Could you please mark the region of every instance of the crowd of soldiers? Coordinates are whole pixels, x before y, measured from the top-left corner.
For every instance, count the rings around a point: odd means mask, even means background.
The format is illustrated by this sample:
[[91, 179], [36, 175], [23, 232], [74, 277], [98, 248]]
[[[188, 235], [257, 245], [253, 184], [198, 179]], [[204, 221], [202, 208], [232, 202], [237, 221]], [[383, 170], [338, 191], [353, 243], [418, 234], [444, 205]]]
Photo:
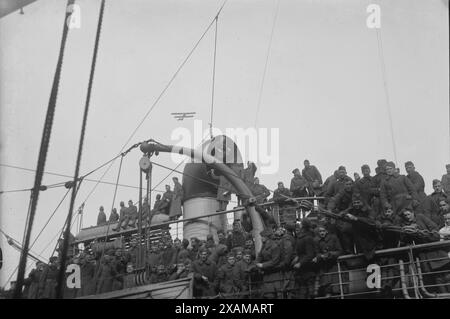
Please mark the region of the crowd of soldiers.
[[[147, 197], [143, 198], [142, 209], [142, 225], [146, 225], [150, 224], [152, 219], [155, 215], [162, 214], [168, 216], [170, 220], [177, 220], [182, 214], [182, 210], [181, 206], [183, 195], [183, 189], [177, 177], [173, 177], [174, 189], [172, 192], [170, 185], [165, 185], [166, 190], [162, 195], [157, 194], [153, 209], [151, 209]], [[118, 214], [116, 208], [113, 208], [108, 220], [104, 211], [104, 207], [100, 206], [97, 218], [97, 226], [101, 226], [109, 224], [117, 223], [116, 227], [111, 230], [118, 231], [136, 227], [138, 222], [138, 209], [131, 199], [128, 202], [128, 208], [122, 200], [120, 203], [120, 209]]]
[[[70, 298], [106, 292], [135, 286], [134, 271], [142, 265], [147, 266], [149, 283], [157, 283], [186, 277], [192, 274], [194, 281], [194, 297], [207, 298], [218, 296], [229, 298], [311, 298], [317, 296], [328, 296], [336, 292], [335, 282], [336, 260], [341, 255], [362, 253], [369, 262], [373, 259], [375, 250], [397, 247], [404, 245], [449, 239], [450, 233], [450, 165], [446, 165], [447, 173], [439, 180], [432, 180], [433, 192], [427, 196], [424, 191], [425, 182], [410, 161], [405, 164], [407, 175], [401, 175], [394, 163], [383, 160], [378, 161], [375, 176], [371, 176], [369, 165], [361, 166], [362, 177], [355, 173], [353, 179], [348, 176], [345, 167], [341, 166], [323, 182], [319, 170], [305, 159], [303, 171], [294, 168], [289, 190], [281, 181], [270, 200], [278, 205], [256, 205], [257, 209], [263, 217], [266, 227], [261, 233], [263, 249], [255, 256], [254, 239], [246, 228], [245, 215], [234, 221], [232, 230], [227, 233], [218, 230], [217, 236], [208, 235], [205, 241], [194, 238], [173, 241], [168, 233], [157, 242], [148, 243], [149, 249], [144, 248], [135, 240], [131, 240], [129, 248], [109, 249], [98, 252], [85, 250], [70, 257], [69, 263], [79, 264], [81, 269], [81, 289], [67, 289], [65, 297]], [[51, 257], [49, 265], [37, 264], [27, 279], [27, 297], [32, 298], [53, 298], [55, 292], [58, 257]], [[266, 203], [271, 192], [255, 178], [256, 167], [251, 163], [243, 175], [258, 204]], [[443, 284], [440, 288], [449, 293], [449, 264], [444, 262], [442, 274], [435, 281]], [[131, 200], [127, 209], [121, 202], [124, 214], [111, 222], [119, 221], [117, 228], [123, 227], [120, 221], [137, 212]], [[318, 198], [318, 210], [311, 210], [310, 197]], [[226, 205], [230, 196], [219, 189], [218, 195]], [[165, 205], [165, 214], [170, 213], [170, 205]], [[174, 201], [173, 193], [167, 197]], [[300, 202], [295, 199], [307, 197]], [[153, 216], [154, 210], [146, 215]]]

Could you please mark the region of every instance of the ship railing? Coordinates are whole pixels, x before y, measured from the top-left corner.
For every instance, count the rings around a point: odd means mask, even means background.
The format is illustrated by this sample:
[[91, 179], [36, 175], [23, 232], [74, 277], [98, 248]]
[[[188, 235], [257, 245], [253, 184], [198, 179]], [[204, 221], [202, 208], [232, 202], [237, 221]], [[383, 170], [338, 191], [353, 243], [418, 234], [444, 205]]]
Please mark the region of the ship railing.
[[[392, 284], [399, 285], [399, 287], [390, 287], [391, 293], [400, 292], [404, 299], [441, 298], [450, 298], [450, 240], [417, 245], [413, 245], [376, 251], [374, 260], [376, 261], [378, 257], [388, 257], [396, 261], [388, 264], [379, 265], [381, 287], [377, 289], [358, 289], [364, 291], [350, 292], [350, 286], [354, 284], [359, 284], [359, 288], [363, 287], [366, 277], [358, 277], [354, 280], [345, 280], [352, 273], [365, 273], [367, 268], [355, 268], [343, 269], [346, 261], [359, 258], [364, 258], [362, 254], [340, 256], [337, 260], [337, 266], [338, 270], [318, 275], [317, 282], [320, 276], [338, 276], [338, 282], [332, 282], [329, 287], [339, 287], [339, 292], [325, 297], [318, 297], [319, 299], [328, 298], [367, 298], [370, 296], [379, 296], [386, 284]], [[432, 257], [437, 254], [441, 256], [436, 257]], [[425, 272], [423, 267], [427, 267]], [[391, 270], [389, 275], [388, 268]]]

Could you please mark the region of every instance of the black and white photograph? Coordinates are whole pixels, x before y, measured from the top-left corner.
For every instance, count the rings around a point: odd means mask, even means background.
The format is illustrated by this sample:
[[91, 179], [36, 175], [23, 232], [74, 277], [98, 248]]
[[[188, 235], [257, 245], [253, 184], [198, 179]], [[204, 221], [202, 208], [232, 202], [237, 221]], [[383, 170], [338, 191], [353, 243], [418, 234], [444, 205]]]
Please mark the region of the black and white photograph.
[[279, 316], [284, 307], [295, 312], [310, 300], [373, 299], [450, 299], [450, 153], [449, 0], [0, 0], [0, 299], [159, 299], [149, 301], [161, 315], [208, 317], [227, 315]]

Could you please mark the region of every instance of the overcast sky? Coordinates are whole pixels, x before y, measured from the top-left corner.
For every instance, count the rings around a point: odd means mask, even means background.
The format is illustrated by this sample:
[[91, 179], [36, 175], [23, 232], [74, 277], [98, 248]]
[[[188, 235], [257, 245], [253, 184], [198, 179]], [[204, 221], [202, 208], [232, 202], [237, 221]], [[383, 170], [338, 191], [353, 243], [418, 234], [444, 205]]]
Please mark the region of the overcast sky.
[[[341, 0], [279, 0], [279, 7], [271, 44], [257, 123], [258, 128], [279, 128], [279, 170], [272, 174], [257, 174], [268, 188], [274, 189], [278, 180], [289, 183], [293, 167], [302, 168], [305, 157], [318, 167], [325, 179], [340, 165], [345, 165], [351, 177], [365, 162], [374, 170], [377, 159], [395, 160], [379, 48], [383, 48], [387, 90], [391, 107], [397, 163], [404, 174], [404, 162], [411, 159], [427, 183], [426, 191], [430, 193], [432, 179], [441, 177], [449, 161], [448, 0], [399, 0], [395, 1]], [[116, 155], [216, 14], [223, 0], [127, 0], [107, 0], [102, 31], [81, 168], [82, 174], [104, 163]], [[35, 169], [45, 115], [60, 43], [66, 0], [40, 0], [24, 8], [25, 14], [12, 13], [0, 20], [0, 59], [1, 163]], [[220, 15], [218, 30], [214, 117], [213, 125], [221, 129], [254, 126], [268, 48], [278, 0], [229, 0]], [[53, 130], [45, 170], [73, 176], [100, 1], [78, 0], [81, 11], [81, 29], [70, 29], [66, 48]], [[172, 145], [171, 133], [180, 126], [193, 131], [193, 120], [177, 121], [171, 117], [170, 112], [194, 111], [206, 130], [210, 115], [214, 36], [213, 27], [128, 145], [150, 138]], [[29, 192], [0, 194], [0, 228], [16, 239], [22, 241], [29, 200]], [[111, 208], [114, 186], [100, 185], [86, 203], [83, 226], [95, 225], [99, 205], [104, 205], [108, 214]], [[63, 187], [41, 192], [32, 236], [33, 240], [66, 191]], [[0, 166], [0, 190], [32, 188], [34, 173]], [[32, 250], [40, 253], [61, 228], [68, 210], [68, 197]], [[136, 150], [124, 159], [120, 183], [137, 186], [140, 151]], [[0, 238], [5, 260], [0, 276], [2, 286], [18, 262], [19, 254]], [[366, 27], [367, 5], [377, 2], [381, 7], [381, 42], [377, 41], [377, 30]], [[139, 191], [129, 188], [119, 188], [116, 204], [120, 200], [137, 199]], [[85, 200], [95, 183], [84, 182], [77, 197], [76, 208]], [[154, 167], [153, 186], [167, 175], [167, 170]], [[113, 183], [117, 177], [118, 160], [103, 180]], [[161, 154], [155, 161], [175, 168], [168, 154]], [[43, 184], [50, 184], [68, 180], [45, 174]], [[41, 255], [48, 258], [54, 246], [53, 241]], [[95, 179], [103, 175], [104, 169], [90, 176]], [[157, 189], [164, 189], [164, 181]]]

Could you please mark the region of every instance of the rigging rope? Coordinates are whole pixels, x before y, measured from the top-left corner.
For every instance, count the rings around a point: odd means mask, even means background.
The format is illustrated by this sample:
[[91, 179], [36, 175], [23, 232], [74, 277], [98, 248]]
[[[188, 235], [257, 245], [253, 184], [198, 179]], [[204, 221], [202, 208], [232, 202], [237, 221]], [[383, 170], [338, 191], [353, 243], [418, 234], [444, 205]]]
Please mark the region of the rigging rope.
[[217, 30], [219, 13], [215, 18], [215, 30], [214, 51], [213, 67], [212, 80], [212, 92], [211, 101], [210, 122], [210, 134], [211, 140], [213, 137], [213, 124], [214, 104], [215, 84], [216, 63], [217, 42]]
[[58, 276], [57, 293], [56, 297], [60, 300], [63, 296], [64, 287], [63, 283], [64, 279], [68, 245], [69, 245], [70, 226], [72, 218], [72, 214], [77, 191], [77, 185], [84, 141], [90, 102], [91, 93], [92, 89], [94, 76], [99, 44], [104, 12], [105, 0], [102, 0], [101, 3], [96, 36], [92, 61], [89, 81], [82, 126], [75, 171], [73, 182], [72, 194], [68, 216], [68, 220], [64, 238], [62, 254], [60, 261], [61, 265]]
[[395, 139], [393, 121], [392, 117], [392, 113], [390, 99], [387, 82], [387, 78], [385, 62], [382, 43], [381, 30], [378, 28], [374, 28], [376, 29], [377, 43], [379, 56], [381, 67], [382, 78], [385, 95], [389, 121], [391, 135], [391, 139], [393, 148], [393, 153], [396, 164], [398, 166], [397, 154], [396, 143]]
[[269, 58], [272, 44], [274, 32], [278, 16], [280, 0], [277, 0], [272, 26], [271, 33], [267, 50], [266, 55], [265, 63], [264, 67], [262, 80], [259, 93], [258, 98], [256, 113], [254, 126], [257, 127], [258, 117], [260, 108], [265, 81]]
[[[23, 249], [20, 259], [16, 286], [14, 293], [14, 298], [20, 298], [22, 294], [28, 249], [35, 215], [39, 196], [39, 188], [41, 184], [47, 156], [52, 128], [58, 93], [64, 55], [65, 47], [67, 39], [69, 28], [66, 22], [71, 15], [70, 11], [66, 9], [63, 27], [62, 37], [56, 69], [53, 80], [44, 127], [42, 135], [38, 161], [37, 168], [33, 190], [30, 199], [30, 203], [24, 232]], [[74, 4], [75, 0], [68, 0], [66, 8]]]
[[165, 93], [171, 85], [181, 70], [188, 61], [200, 43], [214, 23], [224, 7], [228, 0], [225, 0], [220, 8], [214, 18], [208, 26], [194, 46], [179, 66], [176, 71], [166, 85], [155, 101], [134, 130], [122, 148], [123, 149], [131, 140], [142, 125], [149, 115], [159, 102]]

